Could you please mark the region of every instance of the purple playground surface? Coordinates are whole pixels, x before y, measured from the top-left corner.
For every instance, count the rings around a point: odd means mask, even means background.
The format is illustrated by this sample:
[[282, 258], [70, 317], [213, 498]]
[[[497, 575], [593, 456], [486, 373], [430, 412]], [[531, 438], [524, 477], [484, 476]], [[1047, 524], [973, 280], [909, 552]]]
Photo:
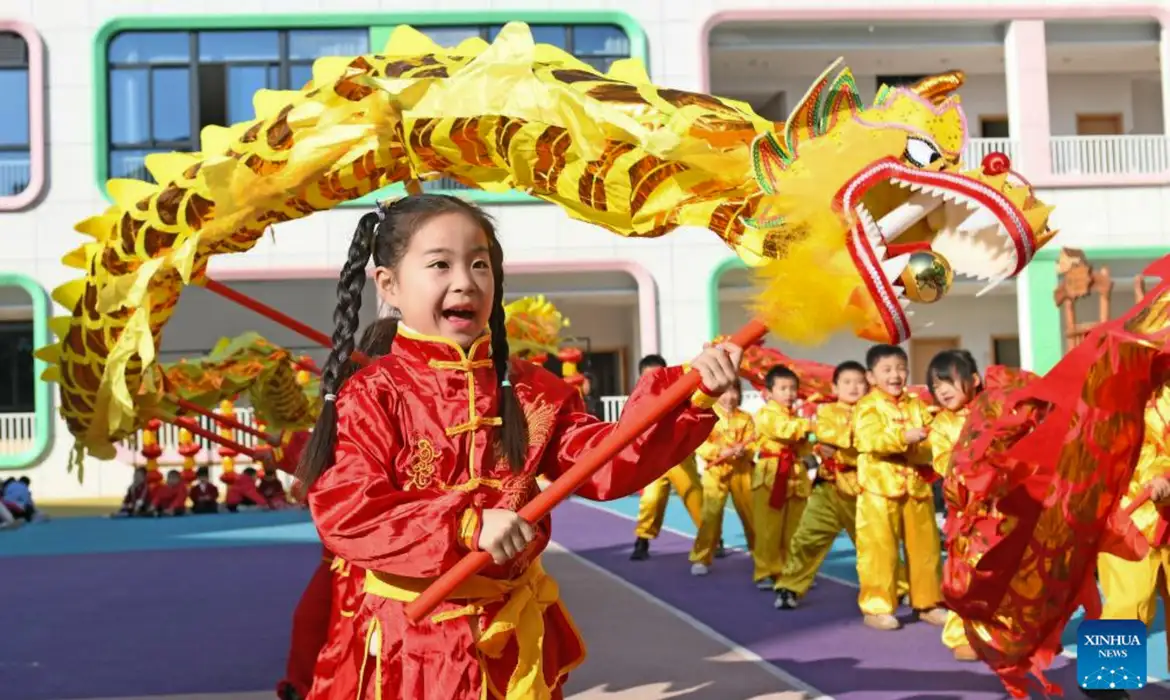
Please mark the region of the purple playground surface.
[[[0, 699], [40, 700], [258, 691], [272, 687], [284, 672], [291, 613], [321, 554], [317, 544], [285, 542], [254, 546], [206, 546], [122, 552], [1, 556], [0, 598], [5, 630], [0, 636]], [[843, 700], [979, 700], [1005, 697], [1002, 687], [983, 665], [956, 663], [940, 642], [938, 628], [911, 621], [897, 633], [865, 629], [857, 613], [855, 588], [822, 578], [799, 610], [780, 612], [771, 608], [771, 596], [751, 587], [749, 558], [739, 553], [718, 561], [709, 577], [689, 576], [689, 539], [666, 532], [654, 543], [652, 559], [642, 563], [627, 560], [632, 529], [628, 519], [578, 503], [560, 506], [554, 517], [554, 539], [569, 550], [673, 607], [824, 694]], [[1064, 686], [1066, 697], [1078, 698], [1071, 660], [1061, 659], [1051, 677]], [[1135, 697], [1170, 698], [1170, 690], [1151, 686]], [[572, 610], [577, 617], [606, 614], [605, 607]]]
[[7, 700], [52, 700], [260, 690], [274, 685], [283, 672], [288, 645], [291, 612], [320, 558], [320, 545], [277, 545], [260, 547], [203, 548], [116, 553], [0, 558], [5, 573], [0, 589], [6, 631], [0, 635], [0, 698]]

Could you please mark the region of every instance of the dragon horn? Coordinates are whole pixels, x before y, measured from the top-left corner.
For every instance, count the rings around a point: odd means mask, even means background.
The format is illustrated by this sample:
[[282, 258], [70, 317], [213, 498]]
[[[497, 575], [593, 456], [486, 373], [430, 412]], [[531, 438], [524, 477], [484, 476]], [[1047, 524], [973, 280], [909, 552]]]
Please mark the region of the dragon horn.
[[908, 88], [917, 94], [930, 100], [936, 104], [943, 102], [953, 92], [962, 86], [965, 81], [965, 73], [959, 70], [949, 71], [950, 72], [925, 77]]

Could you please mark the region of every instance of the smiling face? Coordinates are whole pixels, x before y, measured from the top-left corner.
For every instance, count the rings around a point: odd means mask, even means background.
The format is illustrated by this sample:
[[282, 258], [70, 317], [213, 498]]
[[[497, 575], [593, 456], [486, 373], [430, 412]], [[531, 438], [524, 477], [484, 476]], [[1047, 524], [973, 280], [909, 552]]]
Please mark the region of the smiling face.
[[802, 103], [788, 123], [758, 139], [753, 146], [756, 178], [763, 184], [747, 231], [734, 244], [738, 253], [758, 268], [767, 288], [757, 310], [775, 328], [791, 322], [793, 303], [780, 301], [797, 287], [823, 301], [823, 307], [844, 309], [834, 320], [819, 322], [823, 337], [844, 325], [873, 342], [899, 344], [911, 337], [913, 304], [937, 302], [949, 292], [955, 276], [988, 283], [985, 290], [1019, 273], [1054, 233], [1046, 225], [1051, 208], [1036, 199], [1030, 185], [1012, 171], [1006, 155], [990, 154], [976, 170], [969, 170], [959, 161], [967, 140], [966, 121], [957, 97], [945, 96], [961, 79], [942, 91], [928, 78], [924, 86], [880, 91], [874, 106], [862, 111], [846, 70], [828, 88], [810, 91], [812, 106]]
[[494, 301], [495, 278], [491, 264], [488, 236], [473, 218], [458, 212], [442, 214], [429, 219], [414, 232], [400, 261], [393, 267], [377, 267], [375, 276], [379, 297], [387, 304], [398, 309], [403, 323], [419, 333], [446, 338], [466, 349], [481, 335], [488, 324]]
[[865, 373], [857, 370], [842, 371], [834, 383], [834, 391], [838, 399], [845, 404], [854, 405], [869, 389]]
[[869, 371], [867, 378], [870, 384], [876, 387], [890, 396], [895, 397], [901, 396], [906, 385], [908, 377], [908, 370], [906, 358], [900, 355], [889, 354], [877, 359]]

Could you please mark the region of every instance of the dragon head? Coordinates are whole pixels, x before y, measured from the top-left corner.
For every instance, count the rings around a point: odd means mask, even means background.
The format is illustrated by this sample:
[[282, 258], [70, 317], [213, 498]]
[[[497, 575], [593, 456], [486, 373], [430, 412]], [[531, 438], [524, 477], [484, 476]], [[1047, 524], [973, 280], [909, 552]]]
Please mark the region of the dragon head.
[[[1037, 200], [1029, 183], [1013, 171], [1006, 155], [993, 153], [976, 169], [966, 169], [960, 158], [967, 139], [967, 124], [958, 97], [950, 95], [964, 80], [960, 72], [929, 77], [910, 87], [881, 87], [872, 106], [863, 109], [850, 71], [843, 69], [830, 81], [833, 65], [810, 90], [785, 123], [756, 137], [751, 148], [753, 176], [761, 191], [743, 234], [732, 245], [749, 264], [760, 269], [767, 287], [759, 298], [757, 312], [789, 340], [817, 342], [839, 327], [851, 326], [855, 334], [875, 342], [900, 343], [911, 337], [911, 303], [933, 303], [948, 294], [956, 274], [995, 285], [1019, 273], [1054, 233], [1048, 227], [1050, 207]], [[824, 320], [824, 309], [842, 309], [833, 328]]]

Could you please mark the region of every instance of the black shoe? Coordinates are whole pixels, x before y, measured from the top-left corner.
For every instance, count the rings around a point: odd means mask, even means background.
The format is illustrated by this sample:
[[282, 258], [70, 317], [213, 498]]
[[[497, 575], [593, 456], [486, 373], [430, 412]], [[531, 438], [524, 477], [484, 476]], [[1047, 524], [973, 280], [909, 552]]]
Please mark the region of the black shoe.
[[714, 557], [719, 559], [728, 557], [728, 553], [722, 540], [720, 540], [715, 550]]
[[291, 685], [285, 684], [278, 690], [278, 698], [281, 700], [304, 700], [295, 689]]
[[630, 557], [630, 560], [635, 561], [642, 561], [649, 558], [649, 540], [644, 538], [637, 538], [635, 541], [633, 551]]
[[774, 607], [779, 610], [791, 610], [796, 608], [798, 604], [796, 595], [793, 591], [786, 589], [778, 589], [774, 603]]

